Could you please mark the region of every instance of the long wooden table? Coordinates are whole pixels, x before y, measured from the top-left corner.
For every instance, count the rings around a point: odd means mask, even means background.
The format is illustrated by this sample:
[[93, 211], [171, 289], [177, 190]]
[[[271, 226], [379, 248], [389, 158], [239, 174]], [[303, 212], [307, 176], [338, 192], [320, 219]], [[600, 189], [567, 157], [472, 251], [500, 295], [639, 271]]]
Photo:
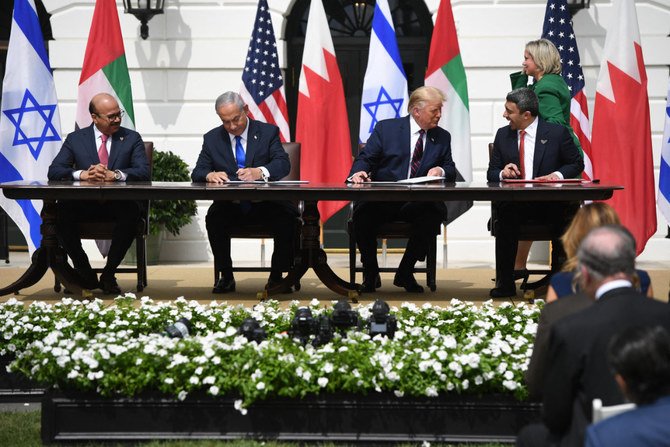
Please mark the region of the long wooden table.
[[321, 200], [370, 201], [557, 201], [606, 200], [611, 197], [614, 191], [624, 187], [594, 183], [540, 183], [526, 184], [490, 183], [486, 184], [456, 183], [386, 184], [261, 183], [262, 182], [215, 184], [179, 182], [98, 183], [78, 182], [33, 182], [21, 181], [0, 184], [5, 196], [9, 198], [43, 200], [42, 219], [42, 244], [34, 253], [30, 267], [19, 279], [9, 286], [0, 289], [0, 296], [16, 292], [37, 283], [50, 267], [58, 280], [74, 293], [87, 293], [80, 285], [79, 275], [70, 267], [63, 249], [58, 244], [55, 223], [55, 204], [57, 200], [178, 200], [182, 199], [205, 200], [291, 200], [304, 202], [303, 218], [302, 247], [296, 258], [296, 265], [281, 284], [267, 291], [267, 296], [279, 293], [287, 285], [295, 284], [310, 267], [328, 288], [355, 301], [358, 294], [357, 290], [336, 275], [328, 265], [326, 254], [320, 245], [320, 218], [317, 205]]

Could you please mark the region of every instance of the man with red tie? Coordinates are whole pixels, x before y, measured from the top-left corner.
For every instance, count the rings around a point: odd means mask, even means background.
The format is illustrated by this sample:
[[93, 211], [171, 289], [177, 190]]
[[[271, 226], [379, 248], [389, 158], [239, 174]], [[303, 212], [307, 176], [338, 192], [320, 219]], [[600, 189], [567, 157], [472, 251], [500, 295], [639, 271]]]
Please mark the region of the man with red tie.
[[[134, 239], [142, 204], [134, 201], [59, 201], [57, 205], [57, 231], [60, 242], [82, 278], [82, 287], [89, 289], [101, 288], [105, 294], [117, 294], [121, 292], [115, 277], [116, 270]], [[48, 180], [70, 180], [95, 182], [150, 181], [149, 168], [143, 142], [139, 133], [121, 126], [123, 112], [115, 98], [107, 93], [99, 93], [90, 100], [89, 109], [93, 123], [88, 127], [77, 130], [69, 134], [49, 168]], [[83, 249], [77, 227], [78, 222], [101, 222], [115, 221], [115, 227], [105, 266], [99, 281], [92, 269], [87, 256]]]
[[[433, 87], [420, 87], [411, 94], [408, 106], [409, 116], [385, 120], [378, 122], [364, 148], [355, 159], [347, 181], [354, 183], [361, 183], [369, 181], [396, 181], [418, 176], [443, 176], [446, 182], [455, 182], [456, 170], [451, 153], [451, 134], [438, 126], [445, 97], [441, 91]], [[444, 202], [358, 202], [354, 204], [353, 224], [364, 270], [363, 281], [360, 292], [367, 293], [375, 292], [381, 284], [376, 256], [377, 244], [376, 231], [384, 222], [403, 221], [412, 223], [411, 234], [393, 282], [396, 286], [405, 288], [408, 292], [421, 293], [424, 289], [416, 281], [413, 274], [415, 262], [425, 259], [430, 242], [435, 244], [435, 237], [440, 231], [440, 223], [446, 219], [447, 210]]]
[[[486, 179], [490, 182], [499, 182], [506, 179], [547, 180], [556, 180], [574, 178], [580, 175], [584, 166], [583, 159], [568, 130], [563, 126], [547, 122], [538, 117], [539, 106], [536, 94], [528, 88], [520, 88], [512, 91], [506, 97], [504, 117], [510, 124], [497, 130]], [[516, 288], [514, 282], [514, 263], [518, 242], [518, 226], [529, 216], [555, 226], [553, 233], [561, 236], [577, 209], [578, 204], [570, 203], [563, 205], [555, 203], [539, 202], [522, 203], [516, 202], [499, 202], [495, 204], [498, 218], [494, 221], [496, 238], [496, 287], [490, 291], [491, 297], [507, 297], [516, 295]], [[558, 236], [552, 243], [552, 268], [559, 268], [565, 256]]]

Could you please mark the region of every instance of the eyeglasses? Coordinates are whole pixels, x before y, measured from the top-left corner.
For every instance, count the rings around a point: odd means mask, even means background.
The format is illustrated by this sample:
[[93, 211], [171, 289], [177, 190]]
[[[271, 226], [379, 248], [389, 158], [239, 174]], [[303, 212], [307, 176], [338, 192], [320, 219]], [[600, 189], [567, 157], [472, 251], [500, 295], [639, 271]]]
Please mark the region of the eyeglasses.
[[223, 120], [222, 118], [222, 122], [224, 126], [229, 126], [233, 124], [237, 125], [240, 124], [245, 116], [244, 114], [239, 114], [241, 115], [237, 115], [230, 120]]
[[125, 111], [121, 110], [120, 112], [114, 114], [104, 115], [100, 115], [102, 114], [95, 113], [95, 115], [101, 118], [106, 118], [109, 122], [114, 121], [118, 119], [121, 120], [125, 114]]

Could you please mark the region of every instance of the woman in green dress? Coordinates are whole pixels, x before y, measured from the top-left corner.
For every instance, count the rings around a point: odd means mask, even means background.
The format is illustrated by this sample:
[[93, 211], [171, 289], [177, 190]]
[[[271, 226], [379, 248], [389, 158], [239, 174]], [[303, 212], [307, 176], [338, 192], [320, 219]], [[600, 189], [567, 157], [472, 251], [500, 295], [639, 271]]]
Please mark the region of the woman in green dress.
[[[539, 115], [543, 120], [565, 126], [569, 131], [578, 149], [582, 152], [581, 145], [570, 124], [570, 111], [571, 95], [568, 87], [561, 75], [561, 65], [560, 54], [552, 42], [546, 39], [540, 39], [527, 42], [524, 53], [524, 60], [522, 64], [522, 71], [511, 74], [510, 77], [513, 89], [527, 87], [535, 92], [539, 101]], [[526, 264], [532, 241], [520, 241], [515, 262], [515, 271], [525, 272], [520, 276], [525, 276]], [[529, 78], [533, 78], [533, 83], [528, 85]]]

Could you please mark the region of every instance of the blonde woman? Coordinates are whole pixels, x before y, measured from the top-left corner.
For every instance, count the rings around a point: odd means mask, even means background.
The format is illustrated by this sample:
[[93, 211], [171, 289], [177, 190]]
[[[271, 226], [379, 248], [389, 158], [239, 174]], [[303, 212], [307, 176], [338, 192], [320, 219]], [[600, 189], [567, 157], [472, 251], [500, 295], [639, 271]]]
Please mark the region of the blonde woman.
[[[607, 204], [602, 202], [597, 202], [583, 205], [575, 215], [571, 223], [561, 238], [567, 259], [561, 271], [553, 275], [547, 293], [546, 301], [550, 302], [576, 292], [577, 279], [575, 273], [577, 265], [576, 255], [580, 244], [589, 231], [596, 227], [612, 224], [620, 224], [619, 218], [615, 210]], [[648, 273], [642, 270], [636, 270], [634, 285], [645, 295], [652, 297], [653, 291]]]
[[[546, 39], [539, 39], [527, 43], [524, 52], [524, 60], [522, 64], [522, 71], [511, 74], [510, 77], [513, 89], [527, 86], [537, 94], [539, 105], [539, 116], [546, 121], [562, 125], [568, 129], [581, 154], [582, 149], [579, 141], [570, 125], [570, 109], [571, 95], [568, 87], [561, 75], [561, 64], [559, 52], [552, 42]], [[515, 262], [515, 271], [525, 272], [526, 264], [532, 241], [520, 241]], [[527, 85], [529, 78], [533, 78], [533, 84]]]

